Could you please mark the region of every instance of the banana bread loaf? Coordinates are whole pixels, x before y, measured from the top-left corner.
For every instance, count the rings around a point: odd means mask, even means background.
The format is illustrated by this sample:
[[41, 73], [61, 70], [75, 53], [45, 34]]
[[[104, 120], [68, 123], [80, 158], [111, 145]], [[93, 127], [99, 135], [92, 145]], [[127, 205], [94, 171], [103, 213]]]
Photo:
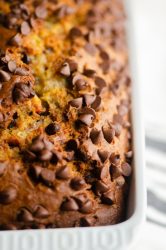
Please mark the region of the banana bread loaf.
[[0, 139], [0, 230], [14, 229], [45, 228], [109, 225], [124, 221], [129, 181], [132, 170], [131, 163], [132, 159], [130, 121], [130, 78], [128, 70], [128, 58], [125, 37], [125, 15], [121, 0], [29, 0], [21, 1], [0, 0]]

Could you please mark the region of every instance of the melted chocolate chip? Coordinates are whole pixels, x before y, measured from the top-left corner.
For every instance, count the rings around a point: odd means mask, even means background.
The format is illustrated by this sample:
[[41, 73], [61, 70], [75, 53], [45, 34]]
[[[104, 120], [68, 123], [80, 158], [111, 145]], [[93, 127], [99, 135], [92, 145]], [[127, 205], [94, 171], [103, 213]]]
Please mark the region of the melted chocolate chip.
[[60, 129], [60, 126], [58, 124], [54, 123], [50, 123], [45, 129], [45, 130], [48, 135], [52, 135], [56, 134], [56, 131], [57, 133]]
[[59, 168], [56, 173], [56, 177], [59, 179], [64, 179], [65, 180], [70, 179], [71, 175], [71, 172], [69, 167], [68, 166], [64, 166], [60, 168]]
[[0, 204], [9, 204], [11, 203], [16, 199], [17, 195], [17, 190], [13, 187], [7, 187], [9, 188], [5, 188], [5, 189], [0, 191]]
[[69, 37], [72, 39], [74, 39], [78, 37], [82, 36], [82, 34], [81, 30], [77, 27], [73, 27], [70, 31], [69, 33]]

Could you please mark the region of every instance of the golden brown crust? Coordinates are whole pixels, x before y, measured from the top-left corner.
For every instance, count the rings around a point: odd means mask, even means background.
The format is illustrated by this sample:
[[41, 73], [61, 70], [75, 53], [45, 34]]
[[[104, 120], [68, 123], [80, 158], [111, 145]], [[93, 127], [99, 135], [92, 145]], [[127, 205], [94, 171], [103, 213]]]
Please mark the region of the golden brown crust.
[[2, 49], [0, 57], [0, 179], [0, 211], [1, 215], [0, 224], [2, 229], [13, 229], [87, 226], [108, 225], [117, 223], [123, 220], [125, 212], [125, 204], [132, 159], [130, 126], [130, 79], [128, 71], [128, 60], [125, 39], [125, 19], [123, 7], [120, 0], [104, 1], [94, 0], [88, 1], [82, 0], [40, 1], [28, 0], [23, 3], [19, 1], [6, 1], [2, 0], [0, 4], [0, 30], [1, 36], [0, 45]]

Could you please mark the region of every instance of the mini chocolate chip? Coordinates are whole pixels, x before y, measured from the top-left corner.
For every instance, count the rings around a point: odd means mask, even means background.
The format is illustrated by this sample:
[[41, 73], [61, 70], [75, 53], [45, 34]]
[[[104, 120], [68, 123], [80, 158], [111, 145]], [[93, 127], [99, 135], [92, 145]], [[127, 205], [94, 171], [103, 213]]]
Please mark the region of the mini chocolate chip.
[[87, 84], [85, 80], [80, 78], [81, 79], [78, 79], [75, 83], [75, 87], [77, 91], [80, 91], [86, 88], [87, 86]]
[[86, 183], [85, 180], [80, 177], [75, 177], [71, 180], [70, 184], [71, 188], [78, 191], [79, 190], [81, 190], [85, 188], [86, 187]]
[[42, 167], [38, 165], [32, 165], [29, 170], [30, 177], [31, 175], [32, 177], [33, 178], [37, 180], [39, 177], [42, 170]]
[[18, 46], [20, 46], [22, 41], [22, 39], [19, 33], [17, 33], [17, 34], [10, 38], [10, 40], [8, 42], [9, 45]]
[[80, 121], [84, 124], [88, 126], [91, 126], [92, 123], [94, 118], [93, 115], [89, 114], [81, 114], [79, 117], [79, 121]]
[[102, 181], [100, 180], [96, 182], [95, 185], [95, 191], [96, 195], [100, 196], [102, 194], [109, 190], [109, 187]]
[[10, 74], [3, 70], [0, 70], [0, 81], [5, 82], [9, 81], [11, 78]]
[[44, 149], [40, 151], [39, 159], [42, 161], [47, 161], [51, 160], [51, 159], [53, 155], [51, 151], [47, 149]]
[[99, 176], [101, 180], [103, 180], [107, 178], [108, 176], [109, 178], [109, 169], [106, 165], [100, 168], [100, 175]]
[[33, 215], [35, 216], [33, 217], [40, 218], [45, 218], [49, 217], [49, 213], [47, 209], [41, 205], [37, 205], [35, 209], [35, 211]]
[[29, 34], [31, 30], [29, 25], [27, 21], [23, 21], [20, 28], [21, 32], [21, 34], [26, 35], [28, 35]]
[[62, 66], [60, 70], [60, 73], [64, 76], [70, 76], [71, 73], [69, 64], [66, 62], [62, 65]]
[[57, 133], [60, 129], [60, 126], [58, 124], [54, 123], [50, 123], [45, 129], [45, 130], [48, 135], [52, 135], [56, 134], [56, 131]]
[[96, 95], [97, 93], [99, 95], [106, 86], [106, 83], [104, 79], [100, 77], [95, 77], [95, 83], [97, 87], [96, 91]]
[[109, 154], [107, 151], [99, 150], [97, 152], [101, 161], [104, 163], [108, 158]]
[[83, 213], [87, 213], [87, 214], [92, 212], [93, 208], [93, 204], [91, 200], [88, 200], [80, 206], [79, 211]]
[[109, 55], [106, 51], [102, 50], [100, 52], [100, 57], [105, 61], [109, 61], [110, 59]]
[[37, 18], [44, 19], [45, 19], [47, 15], [47, 11], [45, 7], [41, 5], [39, 6], [37, 6], [35, 10], [35, 14]]
[[83, 227], [88, 227], [93, 226], [95, 222], [95, 218], [90, 218], [92, 217], [88, 218], [84, 217], [80, 219], [80, 226]]
[[125, 180], [123, 176], [120, 176], [115, 179], [115, 180], [118, 186], [119, 185], [121, 187], [125, 184]]
[[83, 74], [88, 77], [94, 77], [94, 76], [96, 73], [96, 71], [92, 69], [84, 69], [84, 70]]
[[7, 167], [7, 163], [5, 162], [0, 162], [0, 177], [3, 176]]
[[72, 39], [74, 39], [78, 37], [82, 36], [82, 32], [78, 27], [75, 27], [71, 28], [71, 29], [69, 33], [69, 37]]
[[85, 104], [88, 106], [89, 106], [95, 101], [96, 97], [94, 95], [84, 94], [83, 98], [84, 97]]
[[8, 67], [9, 71], [13, 73], [16, 69], [17, 65], [16, 66], [16, 62], [11, 60], [11, 61], [8, 62]]
[[72, 198], [68, 198], [62, 203], [61, 208], [62, 210], [67, 211], [76, 211], [80, 208], [79, 207], [76, 201]]
[[121, 166], [122, 172], [123, 175], [127, 177], [131, 175], [132, 170], [130, 165], [126, 162], [127, 163], [123, 163]]
[[31, 73], [30, 72], [29, 70], [25, 68], [17, 67], [15, 71], [14, 72], [15, 75], [23, 76], [27, 76]]
[[77, 139], [75, 140], [76, 139], [71, 139], [67, 142], [66, 146], [66, 150], [69, 151], [76, 151], [78, 149], [79, 143]]
[[95, 144], [99, 144], [101, 141], [103, 136], [102, 131], [96, 129], [92, 129], [90, 133], [90, 138], [94, 145]]
[[33, 222], [34, 220], [32, 213], [26, 208], [21, 208], [17, 215], [17, 220], [23, 222]]
[[83, 98], [81, 97], [79, 98], [77, 98], [70, 101], [69, 104], [70, 105], [73, 107], [77, 108], [81, 108], [83, 103]]
[[125, 153], [125, 157], [128, 159], [131, 159], [133, 156], [133, 151], [127, 151], [129, 152]]
[[53, 183], [55, 179], [55, 175], [54, 171], [47, 169], [42, 169], [42, 170], [40, 174], [41, 179], [44, 183], [45, 184], [49, 186], [51, 186]]
[[125, 116], [128, 112], [128, 107], [124, 105], [121, 104], [118, 108], [118, 114], [122, 116]]
[[24, 159], [27, 161], [32, 161], [36, 159], [36, 155], [32, 152], [29, 150], [25, 150], [23, 153]]
[[7, 187], [9, 188], [5, 188], [5, 189], [0, 191], [0, 204], [9, 204], [11, 203], [16, 199], [17, 195], [17, 190], [13, 187]]
[[94, 101], [91, 106], [94, 110], [98, 110], [100, 106], [101, 102], [101, 97], [100, 96], [96, 96], [95, 100]]
[[37, 137], [33, 139], [32, 144], [30, 147], [30, 150], [34, 152], [38, 152], [44, 149], [44, 145], [45, 146], [43, 141], [42, 140], [40, 136], [37, 136]]
[[70, 179], [71, 175], [71, 172], [69, 167], [67, 166], [63, 166], [59, 168], [56, 173], [56, 177], [59, 179], [64, 179], [65, 180]]
[[97, 48], [95, 47], [96, 46], [90, 43], [86, 43], [85, 47], [84, 48], [86, 51], [87, 52], [91, 55], [94, 56], [96, 54], [97, 50]]
[[118, 154], [112, 153], [110, 157], [110, 161], [114, 166], [118, 166], [120, 163], [120, 155]]
[[115, 130], [112, 128], [107, 127], [107, 128], [103, 126], [102, 129], [105, 140], [109, 143], [111, 143], [115, 135]]
[[74, 60], [70, 59], [66, 59], [66, 62], [69, 64], [70, 70], [72, 73], [77, 70], [78, 66], [78, 65]]
[[89, 107], [85, 107], [83, 108], [79, 111], [81, 115], [82, 114], [91, 114], [95, 119], [96, 115], [96, 114], [95, 110]]
[[101, 201], [102, 199], [102, 203], [109, 205], [112, 205], [114, 203], [115, 197], [113, 191], [110, 190], [102, 194]]

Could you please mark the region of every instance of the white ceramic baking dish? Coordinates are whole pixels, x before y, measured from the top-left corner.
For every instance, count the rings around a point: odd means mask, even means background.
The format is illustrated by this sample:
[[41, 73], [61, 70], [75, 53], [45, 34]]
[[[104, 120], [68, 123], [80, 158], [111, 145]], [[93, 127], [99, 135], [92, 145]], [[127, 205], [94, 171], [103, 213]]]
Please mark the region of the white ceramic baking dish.
[[137, 77], [135, 49], [134, 42], [134, 34], [132, 12], [132, 0], [126, 0], [125, 2], [127, 17], [128, 15], [127, 29], [131, 69], [133, 81], [132, 96], [132, 113], [133, 139], [134, 143], [133, 148], [135, 157], [133, 166], [134, 168], [131, 184], [128, 205], [128, 216], [125, 222], [116, 225], [99, 227], [85, 228], [54, 229], [40, 230], [7, 231], [0, 231], [0, 250], [117, 250], [128, 249], [138, 235], [141, 226], [144, 219], [145, 211], [145, 199], [144, 172], [144, 131], [142, 119], [142, 114], [140, 98], [141, 92], [140, 94], [141, 87]]

